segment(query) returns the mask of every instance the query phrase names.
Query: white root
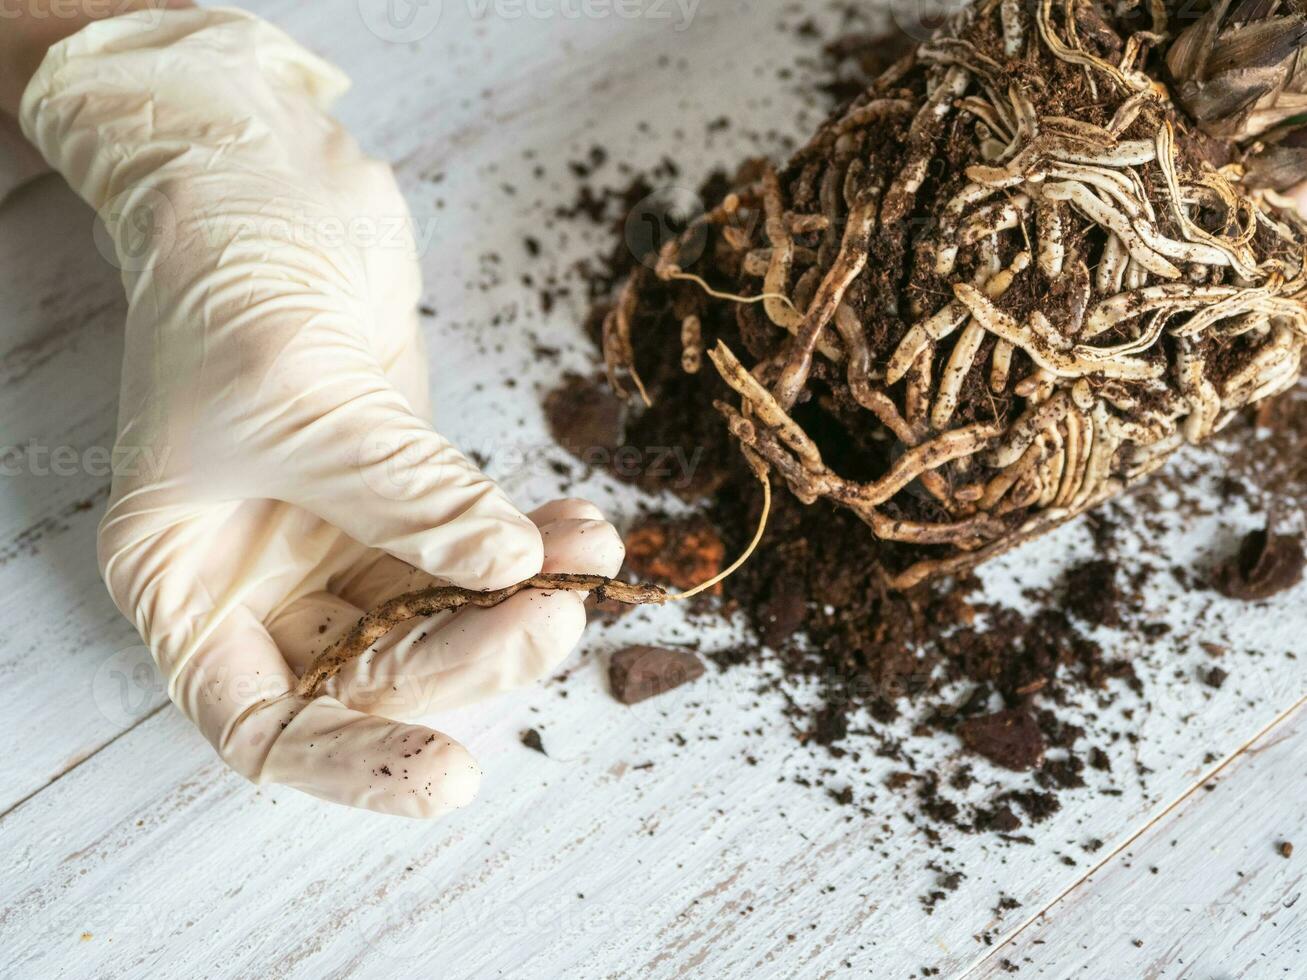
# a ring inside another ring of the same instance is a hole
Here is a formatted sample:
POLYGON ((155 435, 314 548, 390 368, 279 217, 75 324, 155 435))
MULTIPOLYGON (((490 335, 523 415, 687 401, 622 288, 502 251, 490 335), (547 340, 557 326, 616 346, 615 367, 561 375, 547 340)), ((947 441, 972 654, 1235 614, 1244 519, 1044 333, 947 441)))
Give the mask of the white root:
POLYGON ((1201 443, 1213 432, 1222 407, 1220 397, 1215 387, 1206 377, 1204 360, 1199 349, 1199 343, 1182 337, 1178 342, 1177 369, 1178 381, 1182 392, 1189 401, 1189 414, 1185 421, 1183 430, 1186 440, 1193 444, 1201 443))
POLYGON ((1160 284, 1136 291, 1118 294, 1099 303, 1087 317, 1082 337, 1092 338, 1114 327, 1124 320, 1155 311, 1180 312, 1193 310, 1211 303, 1227 300, 1242 295, 1241 287, 1227 286, 1207 286, 1197 287, 1187 284, 1160 284))
POLYGON ((1001 469, 1012 465, 1024 454, 1040 431, 1061 421, 1072 408, 1072 403, 1067 392, 1059 392, 1045 402, 1032 406, 1010 427, 1000 444, 988 453, 985 461, 990 466, 1001 469))
POLYGON ((955 345, 941 375, 938 391, 931 414, 931 425, 937 430, 945 430, 956 410, 963 382, 973 367, 986 334, 984 329, 973 321, 963 331, 955 345))
POLYGON ((1039 267, 1044 276, 1052 281, 1061 277, 1065 263, 1066 251, 1064 241, 1064 222, 1061 205, 1041 198, 1036 205, 1036 229, 1039 245, 1039 267))
POLYGON ((764 292, 768 297, 763 304, 764 310, 773 323, 791 332, 797 330, 802 322, 802 316, 792 304, 782 302, 779 298, 787 294, 794 252, 794 244, 784 219, 779 179, 774 169, 768 168, 764 176, 764 204, 766 212, 765 232, 773 250, 764 279, 764 292))
POLYGON ((1050 339, 1059 337, 1037 313, 1023 326, 995 307, 979 291, 966 284, 955 284, 954 293, 971 312, 972 316, 987 330, 1025 350, 1035 363, 1056 375, 1071 377, 1099 374, 1111 378, 1141 380, 1160 376, 1165 370, 1165 364, 1136 359, 1120 358, 1087 360, 1066 349, 1059 349, 1050 343, 1050 339))
POLYGON ((1110 148, 1094 152, 1062 151, 1056 154, 1057 158, 1068 163, 1119 168, 1143 165, 1154 161, 1157 156, 1156 145, 1149 141, 1123 141, 1110 148))
POLYGON ((1070 182, 1047 184, 1044 189, 1044 194, 1051 199, 1069 202, 1090 220, 1111 230, 1125 245, 1133 258, 1152 273, 1166 279, 1177 279, 1181 277, 1180 270, 1145 242, 1125 214, 1100 200, 1083 185, 1070 182))
POLYGON ((1096 272, 1096 290, 1099 295, 1113 296, 1122 292, 1127 268, 1133 260, 1120 238, 1114 233, 1109 232, 1096 272))
POLYGON ((701 322, 699 316, 691 314, 686 316, 682 322, 681 338, 682 348, 682 369, 689 374, 697 374, 701 366, 703 354, 701 332, 701 322))
POLYGON ((966 322, 970 315, 966 307, 958 302, 951 302, 930 317, 910 329, 891 358, 887 366, 886 383, 890 385, 897 384, 908 372, 930 345, 949 336, 966 322))
POLYGON ((968 208, 990 198, 997 192, 995 188, 972 182, 952 198, 941 214, 938 238, 940 243, 937 251, 935 270, 938 275, 945 277, 951 275, 955 268, 960 246, 956 241, 960 220, 968 208))
POLYGON ((910 157, 886 195, 881 221, 884 226, 897 227, 907 217, 916 196, 927 177, 936 138, 951 112, 953 100, 963 96, 971 81, 971 74, 965 68, 956 65, 948 69, 943 79, 914 120, 908 138, 910 157))
POLYGON ((991 359, 990 388, 996 395, 1005 391, 1010 379, 1014 346, 1009 342, 1002 339, 997 339, 991 359))

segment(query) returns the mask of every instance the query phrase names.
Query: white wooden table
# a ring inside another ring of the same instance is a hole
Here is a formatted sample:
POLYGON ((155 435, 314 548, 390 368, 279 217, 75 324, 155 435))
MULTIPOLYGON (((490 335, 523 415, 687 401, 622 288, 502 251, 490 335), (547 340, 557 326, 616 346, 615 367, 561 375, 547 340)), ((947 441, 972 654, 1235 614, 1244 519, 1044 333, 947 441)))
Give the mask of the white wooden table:
MULTIPOLYGON (((71 447, 73 464, 50 472, 34 453, 0 482, 0 841, 0 975, 24 978, 162 976, 446 977, 779 976, 987 976, 1252 978, 1307 976, 1307 710, 1307 586, 1254 609, 1162 589, 1149 600, 1159 618, 1204 624, 1200 635, 1224 643, 1230 679, 1217 691, 1193 680, 1206 657, 1194 642, 1102 635, 1134 651, 1147 701, 1130 723, 1140 740, 1113 749, 1113 795, 1073 791, 1029 847, 945 832, 946 857, 929 847, 882 782, 894 764, 868 754, 846 774, 868 818, 786 778, 835 765, 797 746, 754 668, 740 668, 632 709, 605 694, 601 653, 629 639, 676 635, 676 612, 641 613, 589 638, 568 677, 439 720, 480 755, 487 775, 479 802, 447 821, 425 825, 328 807, 286 790, 253 787, 226 771, 166 700, 131 629, 115 612, 97 580, 92 541, 109 482, 91 449, 111 446, 123 303, 116 276, 91 243, 92 215, 55 179, 45 179, 0 208, 0 446, 71 447), (939 860, 966 877, 930 915, 917 897, 933 888, 939 860), (541 728, 551 759, 524 750, 518 732, 541 728), (1285 860, 1276 844, 1298 838, 1299 854, 1285 860), (1021 905, 994 911, 1002 894, 1021 905)), ((812 50, 776 24, 808 14, 779 0, 704 0, 684 30, 680 6, 645 0, 643 18, 618 17, 612 4, 543 0, 520 18, 515 3, 447 0, 437 25, 423 7, 399 43, 371 31, 352 0, 261 0, 253 6, 347 70, 357 82, 339 110, 372 151, 395 162, 421 228, 434 233, 424 254, 439 422, 526 503, 556 495, 560 483, 548 463, 566 458, 546 437, 537 397, 563 367, 586 367, 579 298, 544 316, 519 275, 559 271, 608 243, 571 225, 540 228, 551 207, 576 193, 565 164, 598 143, 642 169, 674 153, 691 187, 711 165, 771 147, 817 122, 779 70, 812 50), (529 344, 509 344, 527 331, 563 350, 562 364, 534 363, 529 344), (706 139, 706 123, 731 106, 735 126, 706 139), (530 233, 548 255, 527 265, 522 240, 530 233)), ((995 566, 993 593, 1009 600, 1089 550, 1085 530, 1073 526, 995 566)), ((1259 518, 1240 509, 1165 534, 1176 562, 1227 544, 1259 518)), ((571 488, 629 516, 634 497, 600 476, 571 488)), ((917 760, 956 765, 956 744, 916 743, 917 760)), ((1133 704, 1127 695, 1105 711, 1085 702, 1090 727, 1133 704)), ((1188 461, 1194 487, 1211 477, 1201 460, 1188 461)), ((978 762, 982 784, 1004 778, 978 762)), ((704 643, 730 642, 725 626, 704 643)))

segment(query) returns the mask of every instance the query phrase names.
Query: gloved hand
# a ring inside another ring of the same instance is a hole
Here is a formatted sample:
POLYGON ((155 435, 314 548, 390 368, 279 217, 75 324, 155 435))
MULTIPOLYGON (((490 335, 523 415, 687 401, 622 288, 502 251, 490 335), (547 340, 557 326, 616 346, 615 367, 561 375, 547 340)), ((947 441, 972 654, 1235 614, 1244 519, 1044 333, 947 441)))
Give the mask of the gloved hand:
POLYGON ((257 783, 284 783, 331 801, 424 818, 472 800, 480 770, 462 745, 423 726, 400 723, 535 679, 555 667, 577 641, 585 622, 582 596, 559 592, 524 592, 498 607, 421 620, 395 631, 332 682, 326 695, 309 702, 289 694, 300 671, 368 608, 393 595, 440 580, 479 590, 506 587, 542 570, 614 575, 624 557, 619 537, 590 503, 560 500, 527 516, 430 426, 425 360, 417 324, 419 274, 407 211, 388 167, 367 158, 325 110, 347 85, 345 77, 257 18, 230 9, 122 16, 96 23, 51 49, 25 93, 20 114, 25 134, 105 220, 129 299, 115 478, 99 541, 100 564, 112 597, 150 645, 174 700, 233 768, 257 783))

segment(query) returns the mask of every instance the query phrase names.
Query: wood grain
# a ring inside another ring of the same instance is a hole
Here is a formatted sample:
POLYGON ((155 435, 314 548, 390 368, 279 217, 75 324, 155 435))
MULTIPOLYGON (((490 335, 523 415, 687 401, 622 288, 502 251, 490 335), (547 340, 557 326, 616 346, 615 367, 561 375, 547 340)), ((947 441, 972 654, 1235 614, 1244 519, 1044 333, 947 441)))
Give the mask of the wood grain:
MULTIPOLYGON (((439 824, 416 824, 323 806, 285 789, 251 787, 230 773, 165 700, 132 632, 103 593, 94 568, 94 531, 107 481, 84 472, 63 476, 6 475, 0 500, 0 717, 9 740, 0 779, 0 870, 8 887, 0 921, 7 971, 19 976, 492 976, 914 976, 928 966, 949 977, 993 968, 992 951, 1100 862, 1083 844, 1099 837, 1105 855, 1134 838, 1307 691, 1307 587, 1254 609, 1161 585, 1148 601, 1158 620, 1202 630, 1152 642, 1105 632, 1102 641, 1135 659, 1145 692, 1104 707, 1086 695, 1077 718, 1093 730, 1130 730, 1110 748, 1114 772, 1073 793, 1028 847, 943 830, 943 856, 910 821, 911 805, 882 785, 896 764, 869 751, 840 761, 812 755, 793 741, 778 696, 759 692, 767 668, 740 668, 629 709, 604 692, 603 653, 627 642, 701 640, 708 649, 732 643, 732 629, 688 626, 677 609, 642 612, 590 637, 564 679, 437 719, 476 751, 488 775, 476 806, 439 824), (1205 638, 1225 644, 1230 680, 1218 691, 1195 683, 1205 638), (942 867, 965 871, 961 885, 929 914, 919 898, 934 889, 942 867), (859 808, 843 808, 796 779, 853 785, 859 808), (550 759, 523 749, 517 735, 529 725, 541 729, 550 759), (1015 897, 1022 907, 994 914, 1000 894, 1015 897)), ((561 480, 551 464, 566 463, 541 421, 537 396, 566 368, 589 369, 591 355, 577 330, 585 299, 577 294, 544 316, 524 273, 538 281, 610 246, 608 228, 551 221, 552 208, 576 195, 567 165, 603 144, 613 157, 595 181, 621 186, 618 159, 646 169, 674 153, 684 186, 748 153, 773 152, 817 121, 781 68, 813 55, 814 47, 776 29, 784 2, 705 2, 686 32, 655 21, 476 18, 450 0, 439 30, 414 44, 387 44, 360 27, 355 4, 281 0, 252 6, 346 68, 357 82, 339 112, 374 153, 394 161, 426 245, 423 255, 437 422, 525 504, 578 492, 621 518, 639 504, 628 489, 594 473, 561 480), (736 110, 729 132, 704 135, 725 104, 736 110), (556 362, 534 356, 522 334, 562 351, 556 362), (525 236, 541 238, 547 255, 527 263, 525 236)), ((116 278, 90 244, 91 215, 53 180, 0 208, 0 409, 6 446, 30 439, 82 449, 111 444, 122 303, 116 278)), ((992 566, 993 597, 1018 604, 1022 587, 1046 581, 1090 550, 1083 526, 1065 529, 992 566)), ((1176 562, 1206 560, 1259 518, 1237 507, 1217 518, 1170 519, 1155 533, 1176 562)), ((1283 918, 1241 921, 1240 962, 1284 962, 1283 918)), ((1174 465, 1180 483, 1212 487, 1213 461, 1190 453, 1174 465)), ((958 766, 958 746, 944 738, 914 750, 920 765, 958 766)), ((1273 872, 1285 863, 1260 845, 1266 826, 1229 834, 1273 872)), ((1194 912, 1174 911, 1190 932, 1229 883, 1222 876, 1194 912)), ((977 794, 1014 783, 981 765, 977 794)), ((1131 502, 1132 513, 1168 514, 1165 490, 1156 505, 1131 502)), ((1221 797, 1189 794, 1186 808, 1221 797)), ((909 737, 910 716, 889 734, 909 737)))
POLYGON ((1307 913, 1300 907, 1307 885, 1301 842, 1307 827, 1307 708, 1300 704, 1234 759, 1194 787, 1183 799, 999 949, 972 975, 976 978, 1009 976, 1011 964, 1020 968, 1020 976, 1054 977, 1091 976, 1108 962, 1116 975, 1146 978, 1183 977, 1294 977, 1307 961, 1307 913), (1299 847, 1286 857, 1281 848, 1296 841, 1299 847))

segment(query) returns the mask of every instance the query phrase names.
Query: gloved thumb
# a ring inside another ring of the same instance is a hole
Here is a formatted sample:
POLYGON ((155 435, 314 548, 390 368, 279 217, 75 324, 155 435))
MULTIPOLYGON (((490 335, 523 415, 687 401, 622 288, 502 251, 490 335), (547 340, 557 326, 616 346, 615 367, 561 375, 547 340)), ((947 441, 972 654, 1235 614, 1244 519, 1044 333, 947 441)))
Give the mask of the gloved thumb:
POLYGON ((276 450, 290 465, 276 467, 281 473, 278 497, 310 511, 363 544, 387 552, 421 570, 466 588, 493 590, 513 585, 541 571, 544 547, 537 526, 511 503, 501 489, 424 420, 413 414, 400 395, 388 386, 350 396, 337 408, 279 435, 276 450))

